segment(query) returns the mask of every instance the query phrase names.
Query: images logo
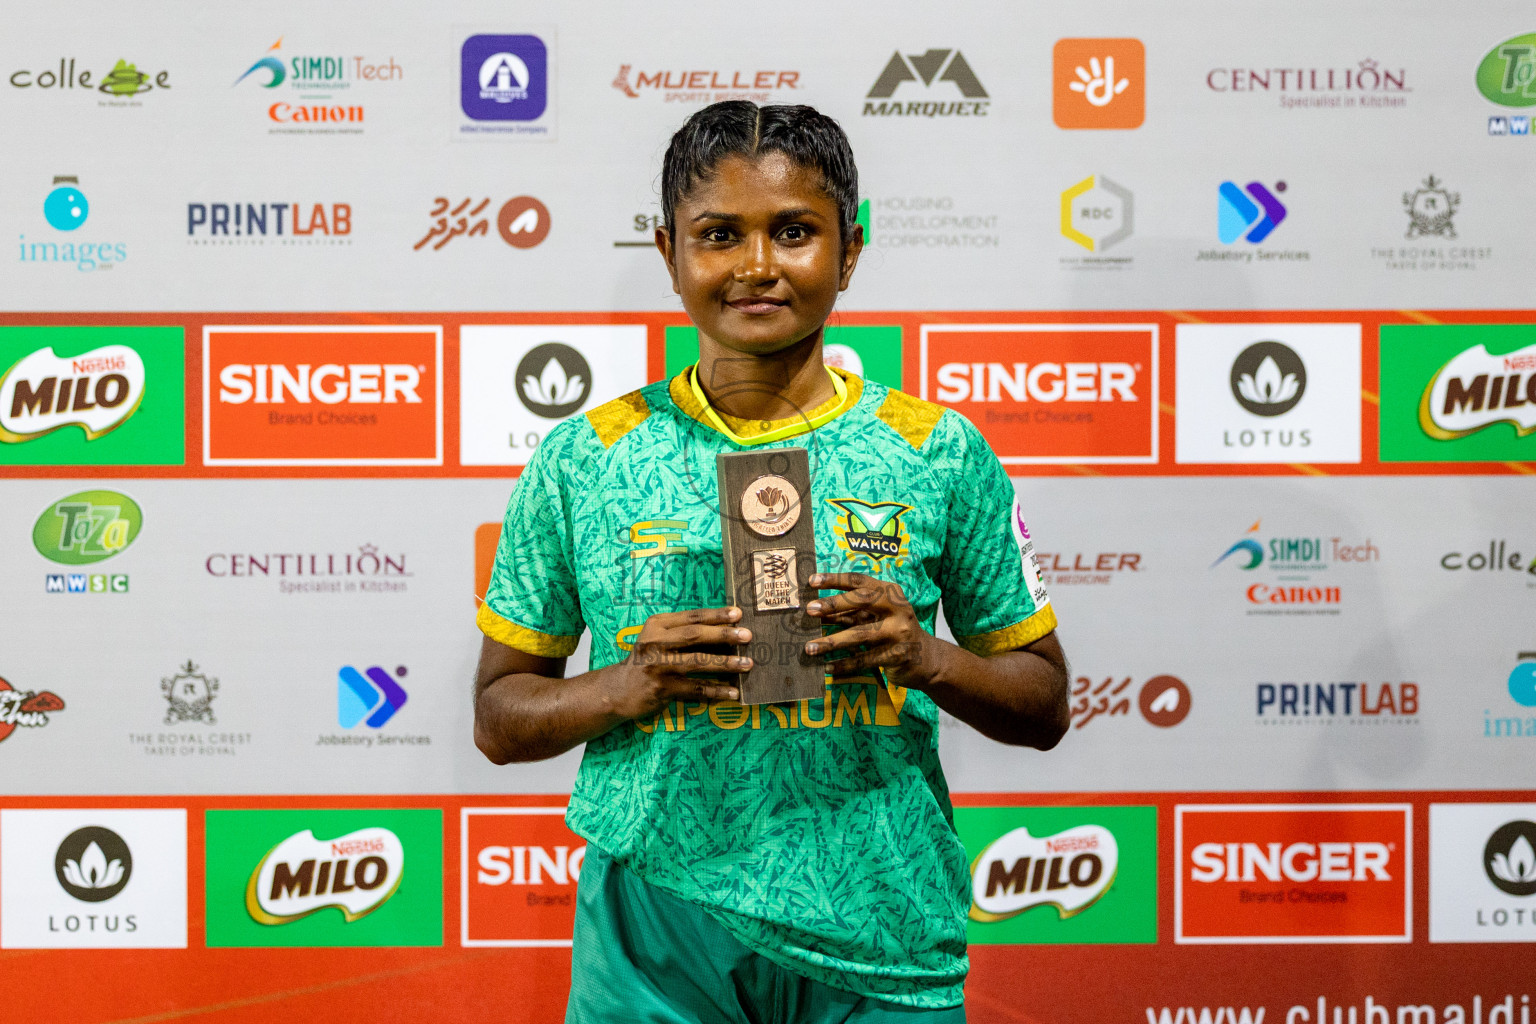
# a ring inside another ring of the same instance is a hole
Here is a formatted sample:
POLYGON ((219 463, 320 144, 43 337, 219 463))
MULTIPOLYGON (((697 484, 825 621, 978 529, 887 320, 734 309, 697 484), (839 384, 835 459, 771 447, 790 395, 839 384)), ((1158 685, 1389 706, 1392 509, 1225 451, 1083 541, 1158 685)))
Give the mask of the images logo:
POLYGON ((217 724, 211 705, 220 688, 219 680, 203 674, 195 663, 190 660, 181 666, 175 676, 161 679, 161 691, 168 704, 163 724, 168 725, 190 722, 201 722, 211 726, 217 724))
MULTIPOLYGON (((418 251, 434 238, 433 251, 440 250, 456 237, 485 237, 490 229, 486 213, 490 199, 482 199, 477 205, 470 197, 455 205, 447 197, 436 197, 430 215, 434 220, 427 233, 412 248, 418 251)), ((547 237, 551 224, 548 209, 538 200, 529 196, 516 196, 502 205, 497 214, 498 233, 507 244, 520 249, 534 248, 547 237)))
POLYGON ((17 728, 42 728, 49 724, 49 715, 66 709, 64 701, 51 691, 16 691, 5 678, 0 677, 0 742, 8 739, 17 728))
POLYGON ((1293 349, 1277 341, 1262 341, 1245 348, 1233 362, 1230 373, 1232 395, 1245 410, 1259 416, 1270 417, 1282 415, 1296 406, 1306 392, 1306 366, 1293 349))
POLYGON ((1042 808, 1019 807, 956 807, 954 823, 971 859, 971 904, 967 937, 973 943, 1148 943, 1156 941, 1156 808, 1144 807, 1042 808))
POLYGON ((442 462, 442 335, 440 327, 261 326, 209 327, 204 329, 204 463, 208 465, 438 465, 442 462))
MULTIPOLYGON (((1242 238, 1254 245, 1264 241, 1287 216, 1287 209, 1268 188, 1256 181, 1247 183, 1246 191, 1230 181, 1224 181, 1218 188, 1218 237, 1223 244, 1230 244, 1242 238)), ((1286 184, 1282 181, 1273 186, 1275 192, 1285 192, 1286 184)))
POLYGON ((1179 943, 1411 942, 1411 807, 1407 805, 1256 805, 1179 805, 1176 809, 1175 941, 1179 943))
MULTIPOLYGON (((376 665, 361 672, 351 666, 345 666, 338 672, 337 699, 337 722, 343 729, 352 729, 365 719, 370 728, 380 728, 392 718, 408 700, 407 693, 386 670, 376 665)), ((407 673, 406 666, 397 666, 393 675, 403 679, 407 673)))
POLYGON ((1526 707, 1536 707, 1536 652, 1518 652, 1517 661, 1508 678, 1508 691, 1510 696, 1516 703, 1526 707))
POLYGON ((1145 50, 1141 41, 1134 38, 1106 38, 1102 39, 1060 39, 1053 48, 1053 119, 1058 127, 1066 129, 1136 129, 1143 123, 1145 112, 1145 50))
POLYGON ((1091 252, 1103 252, 1131 236, 1133 228, 1134 196, 1129 190, 1102 176, 1089 176, 1061 193, 1061 234, 1091 252))
POLYGON ((911 510, 911 506, 895 502, 870 503, 852 498, 825 499, 841 512, 834 520, 834 532, 837 537, 837 546, 845 552, 854 564, 864 563, 871 573, 881 572, 882 559, 890 559, 893 565, 900 567, 908 554, 909 535, 901 515, 911 510))
POLYGON ((547 104, 548 56, 545 44, 539 37, 531 35, 473 35, 461 47, 461 107, 465 115, 476 121, 536 121, 544 114, 547 104))
POLYGON ((142 527, 142 513, 136 501, 118 492, 105 490, 80 492, 54 502, 43 511, 33 527, 33 543, 39 553, 50 560, 66 565, 83 565, 101 561, 120 553, 136 539, 142 527))
POLYGON ((1452 218, 1460 202, 1460 194, 1447 191, 1438 179, 1430 174, 1416 191, 1403 193, 1403 205, 1411 221, 1405 237, 1411 239, 1429 236, 1440 236, 1452 239, 1457 238, 1452 218))
POLYGON ((461 942, 462 946, 570 947, 574 922, 576 889, 587 850, 586 842, 564 826, 564 807, 501 807, 493 808, 464 808, 461 813, 461 942))
POLYGON ((1502 106, 1513 107, 1525 107, 1536 106, 1536 33, 1513 37, 1497 45, 1484 56, 1476 71, 1476 82, 1479 92, 1487 99, 1502 106))
POLYGON ((1536 327, 1523 325, 1382 325, 1380 332, 1381 395, 1381 460, 1388 461, 1524 461, 1536 456, 1536 350, 1536 327))
POLYGON ((894 53, 868 93, 862 110, 863 116, 906 116, 919 117, 962 116, 987 116, 989 105, 988 94, 959 50, 930 49, 921 54, 894 53), (919 81, 926 90, 936 82, 949 83, 966 100, 962 101, 891 101, 901 85, 919 81))
POLYGON ((71 231, 83 225, 89 214, 89 204, 85 196, 78 188, 78 178, 74 176, 55 176, 53 180, 54 188, 45 199, 43 206, 45 218, 51 226, 60 231, 71 231))
MULTIPOLYGON (((110 270, 127 259, 127 245, 123 243, 78 243, 68 240, 27 241, 25 234, 20 234, 18 247, 19 261, 36 264, 73 264, 79 272, 110 270)), ((78 186, 78 176, 58 175, 52 179, 53 187, 43 200, 42 206, 44 217, 49 226, 60 232, 71 232, 82 226, 89 216, 90 205, 78 186)))
POLYGON ((55 858, 55 873, 60 886, 71 896, 84 902, 97 903, 111 899, 127 886, 132 873, 133 861, 130 849, 117 833, 103 827, 89 826, 72 832, 59 846, 55 858))

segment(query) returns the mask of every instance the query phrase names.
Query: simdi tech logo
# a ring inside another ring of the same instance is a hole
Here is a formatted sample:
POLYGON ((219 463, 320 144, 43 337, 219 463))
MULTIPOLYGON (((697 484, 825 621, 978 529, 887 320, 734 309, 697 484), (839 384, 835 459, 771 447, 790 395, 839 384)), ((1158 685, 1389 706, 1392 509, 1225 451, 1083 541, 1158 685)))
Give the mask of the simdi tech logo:
POLYGON ((1536 461, 1536 325, 1383 325, 1380 329, 1381 412, 1381 461, 1536 461))
POLYGON ((249 90, 258 85, 264 92, 286 88, 283 94, 267 93, 262 99, 270 134, 363 134, 365 104, 353 96, 352 90, 376 83, 398 82, 404 77, 404 69, 390 56, 381 60, 335 53, 299 54, 284 51, 281 37, 239 76, 233 85, 249 90))
POLYGON ((861 113, 867 117, 923 117, 988 116, 991 101, 986 90, 961 51, 947 48, 931 48, 919 54, 894 51, 867 94, 861 113))
POLYGON ((203 334, 204 465, 442 465, 443 453, 442 394, 442 328, 437 326, 208 326, 203 334))
POLYGON ((948 324, 922 326, 920 340, 920 397, 959 411, 977 425, 1003 464, 1156 463, 1158 447, 1158 327, 1146 324, 948 324))
POLYGON ((565 807, 523 807, 466 807, 461 810, 460 869, 461 927, 460 944, 466 947, 570 947, 572 939, 576 890, 587 848, 585 841, 564 825, 565 807))
MULTIPOLYGON (((1476 87, 1483 97, 1499 106, 1521 109, 1536 106, 1536 33, 1528 33, 1507 39, 1495 46, 1483 57, 1476 70, 1476 87)), ((1531 136, 1531 114, 1497 114, 1488 116, 1487 133, 1491 136, 1531 136)))
POLYGON ((1406 804, 1214 805, 1178 805, 1175 810, 1175 941, 1180 944, 1410 942, 1412 935, 1412 807, 1406 804))
POLYGON ((468 37, 460 47, 459 107, 467 121, 460 124, 455 137, 553 139, 555 132, 552 61, 552 33, 538 34, 479 34, 468 37))
POLYGON ((1060 943, 1065 944, 1155 943, 1157 932, 1157 810, 1153 807, 1046 808, 1040 807, 956 807, 955 826, 970 859, 971 892, 967 940, 974 944, 1060 943))
POLYGON ((0 326, 0 433, 0 465, 181 465, 184 460, 184 370, 183 332, 180 327, 0 326))
POLYGON ((1053 120, 1058 127, 1066 129, 1135 129, 1142 125, 1145 115, 1145 47, 1138 38, 1068 38, 1057 41, 1053 49, 1053 120))
POLYGON ((1368 536, 1362 540, 1340 536, 1305 535, 1297 531, 1265 534, 1261 520, 1255 520, 1238 540, 1229 546, 1211 563, 1210 569, 1230 574, 1234 569, 1245 574, 1264 568, 1260 580, 1244 579, 1241 591, 1248 615, 1339 616, 1346 599, 1347 586, 1360 584, 1358 576, 1352 574, 1340 579, 1335 573, 1380 562, 1381 552, 1368 536))
POLYGON ((73 234, 85 225, 90 215, 90 203, 80 188, 78 175, 55 175, 52 180, 52 187, 41 204, 44 220, 56 234, 46 234, 40 240, 35 233, 30 241, 25 233, 19 236, 18 249, 19 263, 70 266, 82 272, 111 270, 128 259, 128 245, 123 242, 106 242, 91 233, 87 242, 87 235, 73 234))
POLYGON ((207 943, 209 947, 436 946, 442 945, 442 812, 433 809, 265 810, 211 810, 206 812, 206 905, 207 943))
POLYGON ((1536 804, 1435 803, 1430 805, 1429 855, 1429 936, 1431 942, 1536 942, 1536 804))
POLYGON ((15 949, 187 948, 187 829, 184 809, 70 809, 3 809, 0 816, 0 947, 15 949))

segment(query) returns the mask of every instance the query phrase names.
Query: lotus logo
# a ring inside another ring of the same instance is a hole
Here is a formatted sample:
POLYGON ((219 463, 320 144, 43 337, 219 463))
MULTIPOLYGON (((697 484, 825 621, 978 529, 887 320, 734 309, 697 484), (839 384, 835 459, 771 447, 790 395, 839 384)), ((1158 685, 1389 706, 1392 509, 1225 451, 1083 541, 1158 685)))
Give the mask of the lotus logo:
POLYGON ((592 380, 590 367, 584 357, 573 347, 556 341, 535 346, 521 359, 515 373, 517 394, 525 407, 538 416, 549 419, 562 419, 577 411, 590 393, 592 380))
POLYGON ((1244 349, 1234 361, 1230 373, 1230 382, 1233 396, 1245 410, 1259 416, 1270 417, 1282 415, 1296 406, 1306 392, 1307 376, 1304 363, 1293 349, 1277 341, 1261 341, 1244 349))
POLYGON ((1536 895, 1536 838, 1536 822, 1517 820, 1505 824, 1495 831, 1486 844, 1484 854, 1484 867, 1490 882, 1504 893, 1516 896, 1536 895))
POLYGON ((1118 869, 1118 846, 1113 832, 1102 826, 1089 824, 1074 827, 1051 836, 1033 837, 1027 827, 1015 828, 985 847, 972 864, 972 906, 968 914, 971 920, 986 923, 1002 921, 1039 906, 1054 906, 1060 919, 1074 916, 1088 909, 1109 890, 1118 869))
POLYGON ((88 826, 71 833, 59 846, 55 859, 56 875, 61 886, 73 897, 81 901, 95 903, 106 901, 117 895, 128 883, 132 870, 132 856, 126 844, 117 833, 102 827, 88 826))

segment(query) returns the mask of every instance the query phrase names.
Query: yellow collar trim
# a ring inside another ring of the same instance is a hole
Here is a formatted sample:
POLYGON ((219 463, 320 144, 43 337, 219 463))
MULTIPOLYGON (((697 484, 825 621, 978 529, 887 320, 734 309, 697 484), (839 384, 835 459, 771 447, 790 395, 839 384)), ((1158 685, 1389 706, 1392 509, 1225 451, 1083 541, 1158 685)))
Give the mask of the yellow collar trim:
POLYGON ((675 401, 680 398, 687 400, 683 411, 717 430, 734 443, 745 447, 780 440, 813 430, 829 422, 857 402, 862 393, 861 381, 850 375, 845 381, 844 374, 824 366, 834 386, 835 395, 805 415, 776 420, 745 420, 717 412, 710 404, 697 380, 697 363, 682 371, 673 383, 672 393, 675 401))

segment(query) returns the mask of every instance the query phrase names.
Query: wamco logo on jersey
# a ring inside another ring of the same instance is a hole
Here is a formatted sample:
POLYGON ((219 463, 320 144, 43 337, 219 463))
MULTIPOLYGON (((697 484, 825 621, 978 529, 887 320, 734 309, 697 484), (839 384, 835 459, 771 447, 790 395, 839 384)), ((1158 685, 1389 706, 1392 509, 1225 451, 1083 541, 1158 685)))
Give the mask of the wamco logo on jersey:
POLYGON ((1405 804, 1213 805, 1176 806, 1175 941, 1181 943, 1411 942, 1411 806, 1405 804))
POLYGON ((987 92, 960 50, 930 49, 920 54, 894 52, 866 96, 862 112, 863 116, 894 117, 921 117, 988 116, 990 103, 987 92))
POLYGON ((365 111, 364 104, 354 101, 351 90, 377 83, 396 82, 403 78, 403 68, 390 56, 381 62, 358 56, 344 57, 339 54, 297 55, 282 52, 283 40, 279 39, 233 83, 248 89, 259 86, 264 90, 276 90, 286 86, 295 102, 266 93, 262 99, 271 134, 362 134, 365 111))
POLYGON ((1361 459, 1361 326, 1357 324, 1180 324, 1176 326, 1176 462, 1185 463, 1358 463, 1361 459))
POLYGON ((1405 108, 1412 88, 1406 85, 1406 68, 1383 67, 1376 59, 1366 58, 1353 67, 1279 66, 1258 68, 1218 67, 1206 72, 1205 83, 1208 91, 1221 95, 1250 94, 1276 94, 1281 109, 1405 108))
POLYGON ((1273 536, 1266 538, 1261 533, 1262 520, 1256 520, 1241 538, 1225 550, 1211 565, 1212 570, 1222 566, 1235 567, 1245 573, 1265 567, 1273 582, 1247 582, 1243 591, 1250 615, 1338 615, 1344 599, 1343 582, 1327 576, 1318 581, 1318 574, 1335 567, 1380 562, 1381 552, 1368 537, 1363 542, 1347 541, 1342 537, 1298 536, 1273 536))
POLYGON ((204 465, 442 465, 442 332, 440 327, 374 326, 205 327, 204 334, 204 465))
POLYGON ((1536 325, 1382 325, 1381 330, 1381 457, 1383 461, 1522 461, 1536 458, 1536 325))
POLYGON ((1430 805, 1430 832, 1429 933, 1431 942, 1536 942, 1536 804, 1435 803, 1430 805))
POLYGON ((979 943, 1103 943, 1149 943, 1156 939, 1156 808, 1144 807, 1042 808, 1018 807, 956 807, 956 828, 972 860, 968 940, 979 943))
POLYGON ((765 70, 681 70, 633 71, 634 65, 624 64, 611 85, 631 99, 647 95, 661 97, 664 102, 707 103, 731 100, 746 100, 758 103, 789 102, 789 97, 780 98, 778 94, 801 89, 799 71, 765 70))
POLYGON ((351 245, 352 207, 349 203, 247 203, 193 202, 187 204, 186 233, 189 245, 280 245, 284 246, 351 245))
POLYGON ((1151 325, 950 324, 921 327, 921 397, 959 411, 977 425, 1004 464, 1057 463, 1151 463, 1157 460, 1157 326, 1151 325))
POLYGON ((465 807, 461 813, 461 946, 570 947, 574 920, 576 888, 587 849, 585 841, 564 826, 564 807, 465 807))

